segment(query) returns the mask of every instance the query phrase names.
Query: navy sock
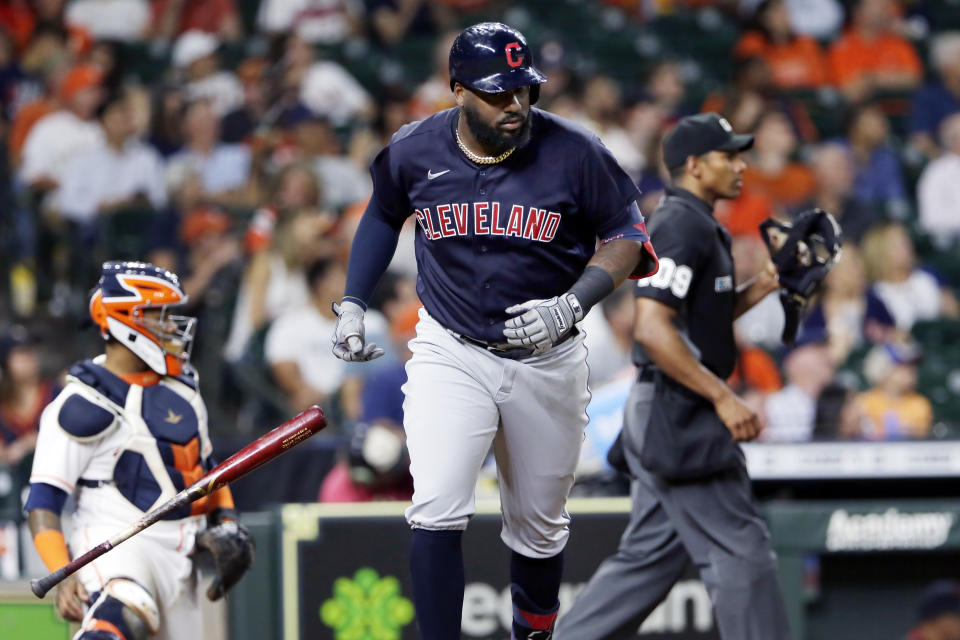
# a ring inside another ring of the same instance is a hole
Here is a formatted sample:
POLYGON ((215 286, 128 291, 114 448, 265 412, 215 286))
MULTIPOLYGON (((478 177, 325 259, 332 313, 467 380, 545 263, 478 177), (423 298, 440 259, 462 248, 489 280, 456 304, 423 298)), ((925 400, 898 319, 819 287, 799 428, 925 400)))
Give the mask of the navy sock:
POLYGON ((552 557, 537 559, 527 557, 516 552, 512 552, 511 563, 511 582, 519 586, 530 600, 540 609, 550 609, 556 604, 563 571, 563 551, 552 557))
POLYGON ((413 528, 410 556, 410 564, 416 612, 422 640, 459 640, 465 582, 461 541, 463 531, 455 530, 436 531, 413 528))
POLYGON ((563 570, 563 552, 546 559, 535 559, 513 552, 511 562, 511 592, 513 603, 513 640, 545 640, 551 638, 554 624, 559 606, 558 595, 563 570))

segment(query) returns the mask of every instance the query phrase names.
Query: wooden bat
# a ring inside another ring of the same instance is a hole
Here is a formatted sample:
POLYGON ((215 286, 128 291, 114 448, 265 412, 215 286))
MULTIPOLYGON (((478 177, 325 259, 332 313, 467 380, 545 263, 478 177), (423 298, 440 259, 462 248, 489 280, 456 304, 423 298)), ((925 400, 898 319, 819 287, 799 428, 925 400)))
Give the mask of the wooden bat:
POLYGON ((149 512, 125 529, 45 577, 31 580, 31 589, 37 597, 43 598, 50 589, 87 564, 182 506, 208 495, 266 463, 318 432, 326 426, 324 414, 319 407, 313 406, 246 446, 212 469, 197 481, 160 506, 149 512))

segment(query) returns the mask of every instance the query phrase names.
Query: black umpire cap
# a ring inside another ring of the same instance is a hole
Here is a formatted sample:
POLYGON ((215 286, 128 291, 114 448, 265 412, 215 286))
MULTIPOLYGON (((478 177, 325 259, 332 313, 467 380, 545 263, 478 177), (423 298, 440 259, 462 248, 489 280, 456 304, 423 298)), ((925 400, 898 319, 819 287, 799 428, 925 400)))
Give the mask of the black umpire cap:
POLYGON ((748 134, 735 134, 732 127, 726 119, 716 113, 703 113, 682 118, 665 138, 663 144, 663 159, 668 170, 672 170, 684 164, 688 156, 699 156, 712 151, 744 151, 752 147, 755 136, 748 134))

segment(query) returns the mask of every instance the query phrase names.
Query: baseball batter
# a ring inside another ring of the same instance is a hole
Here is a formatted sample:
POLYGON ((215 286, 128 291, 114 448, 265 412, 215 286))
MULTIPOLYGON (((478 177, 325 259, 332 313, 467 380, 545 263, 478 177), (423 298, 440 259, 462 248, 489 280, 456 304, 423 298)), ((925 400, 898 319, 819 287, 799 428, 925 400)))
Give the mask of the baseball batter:
MULTIPOLYGON (((90 303, 90 313, 105 339, 105 354, 72 366, 64 389, 42 414, 26 509, 36 548, 51 572, 118 532, 198 479, 213 466, 205 405, 197 389, 197 378, 188 361, 196 320, 169 312, 187 300, 176 275, 149 264, 134 262, 107 262, 90 303), (72 531, 67 544, 59 517, 69 494, 77 496, 72 531)), ((77 640, 140 640, 153 636, 176 639, 195 637, 201 625, 193 558, 196 549, 210 550, 219 573, 207 593, 212 600, 221 597, 253 562, 253 546, 246 529, 237 523, 229 488, 223 488, 152 526, 79 570, 58 586, 57 609, 66 619, 83 622, 77 640)))
POLYGON ((413 214, 419 225, 416 246, 419 295, 423 303, 404 388, 404 419, 415 491, 406 517, 413 530, 410 563, 418 622, 424 640, 458 640, 465 582, 460 537, 474 511, 474 489, 479 469, 492 444, 498 465, 503 519, 502 539, 512 551, 513 638, 542 640, 552 636, 569 519, 564 509, 580 450, 588 403, 586 348, 575 324, 627 276, 642 277, 655 272, 657 262, 636 203, 639 191, 595 136, 564 120, 531 107, 546 77, 535 68, 527 42, 518 31, 499 23, 481 23, 462 31, 450 50, 450 76, 457 106, 401 128, 372 163, 374 194, 358 228, 350 258, 346 289, 333 339, 335 354, 349 361, 371 360, 383 352, 374 344, 364 342, 364 304, 393 255, 402 223, 413 214))

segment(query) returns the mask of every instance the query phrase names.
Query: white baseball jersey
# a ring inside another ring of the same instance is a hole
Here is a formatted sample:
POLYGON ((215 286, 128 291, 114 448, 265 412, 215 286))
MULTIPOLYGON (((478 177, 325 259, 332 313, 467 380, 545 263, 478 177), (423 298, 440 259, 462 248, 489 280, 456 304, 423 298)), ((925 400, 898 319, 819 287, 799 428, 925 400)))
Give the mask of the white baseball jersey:
MULTIPOLYGON (((162 377, 156 385, 144 386, 129 384, 102 367, 102 358, 79 363, 71 369, 64 389, 42 413, 30 484, 45 483, 70 494, 76 492, 77 507, 67 539, 72 558, 78 556, 119 531, 199 478, 205 471, 212 448, 208 435, 206 410, 192 376, 162 377)), ((161 635, 174 637, 174 627, 189 618, 199 624, 192 553, 195 534, 204 528, 203 505, 193 504, 159 522, 82 568, 78 575, 89 593, 100 591, 111 578, 132 578, 152 594, 161 613, 161 635), (178 621, 164 614, 176 608, 178 621)))

